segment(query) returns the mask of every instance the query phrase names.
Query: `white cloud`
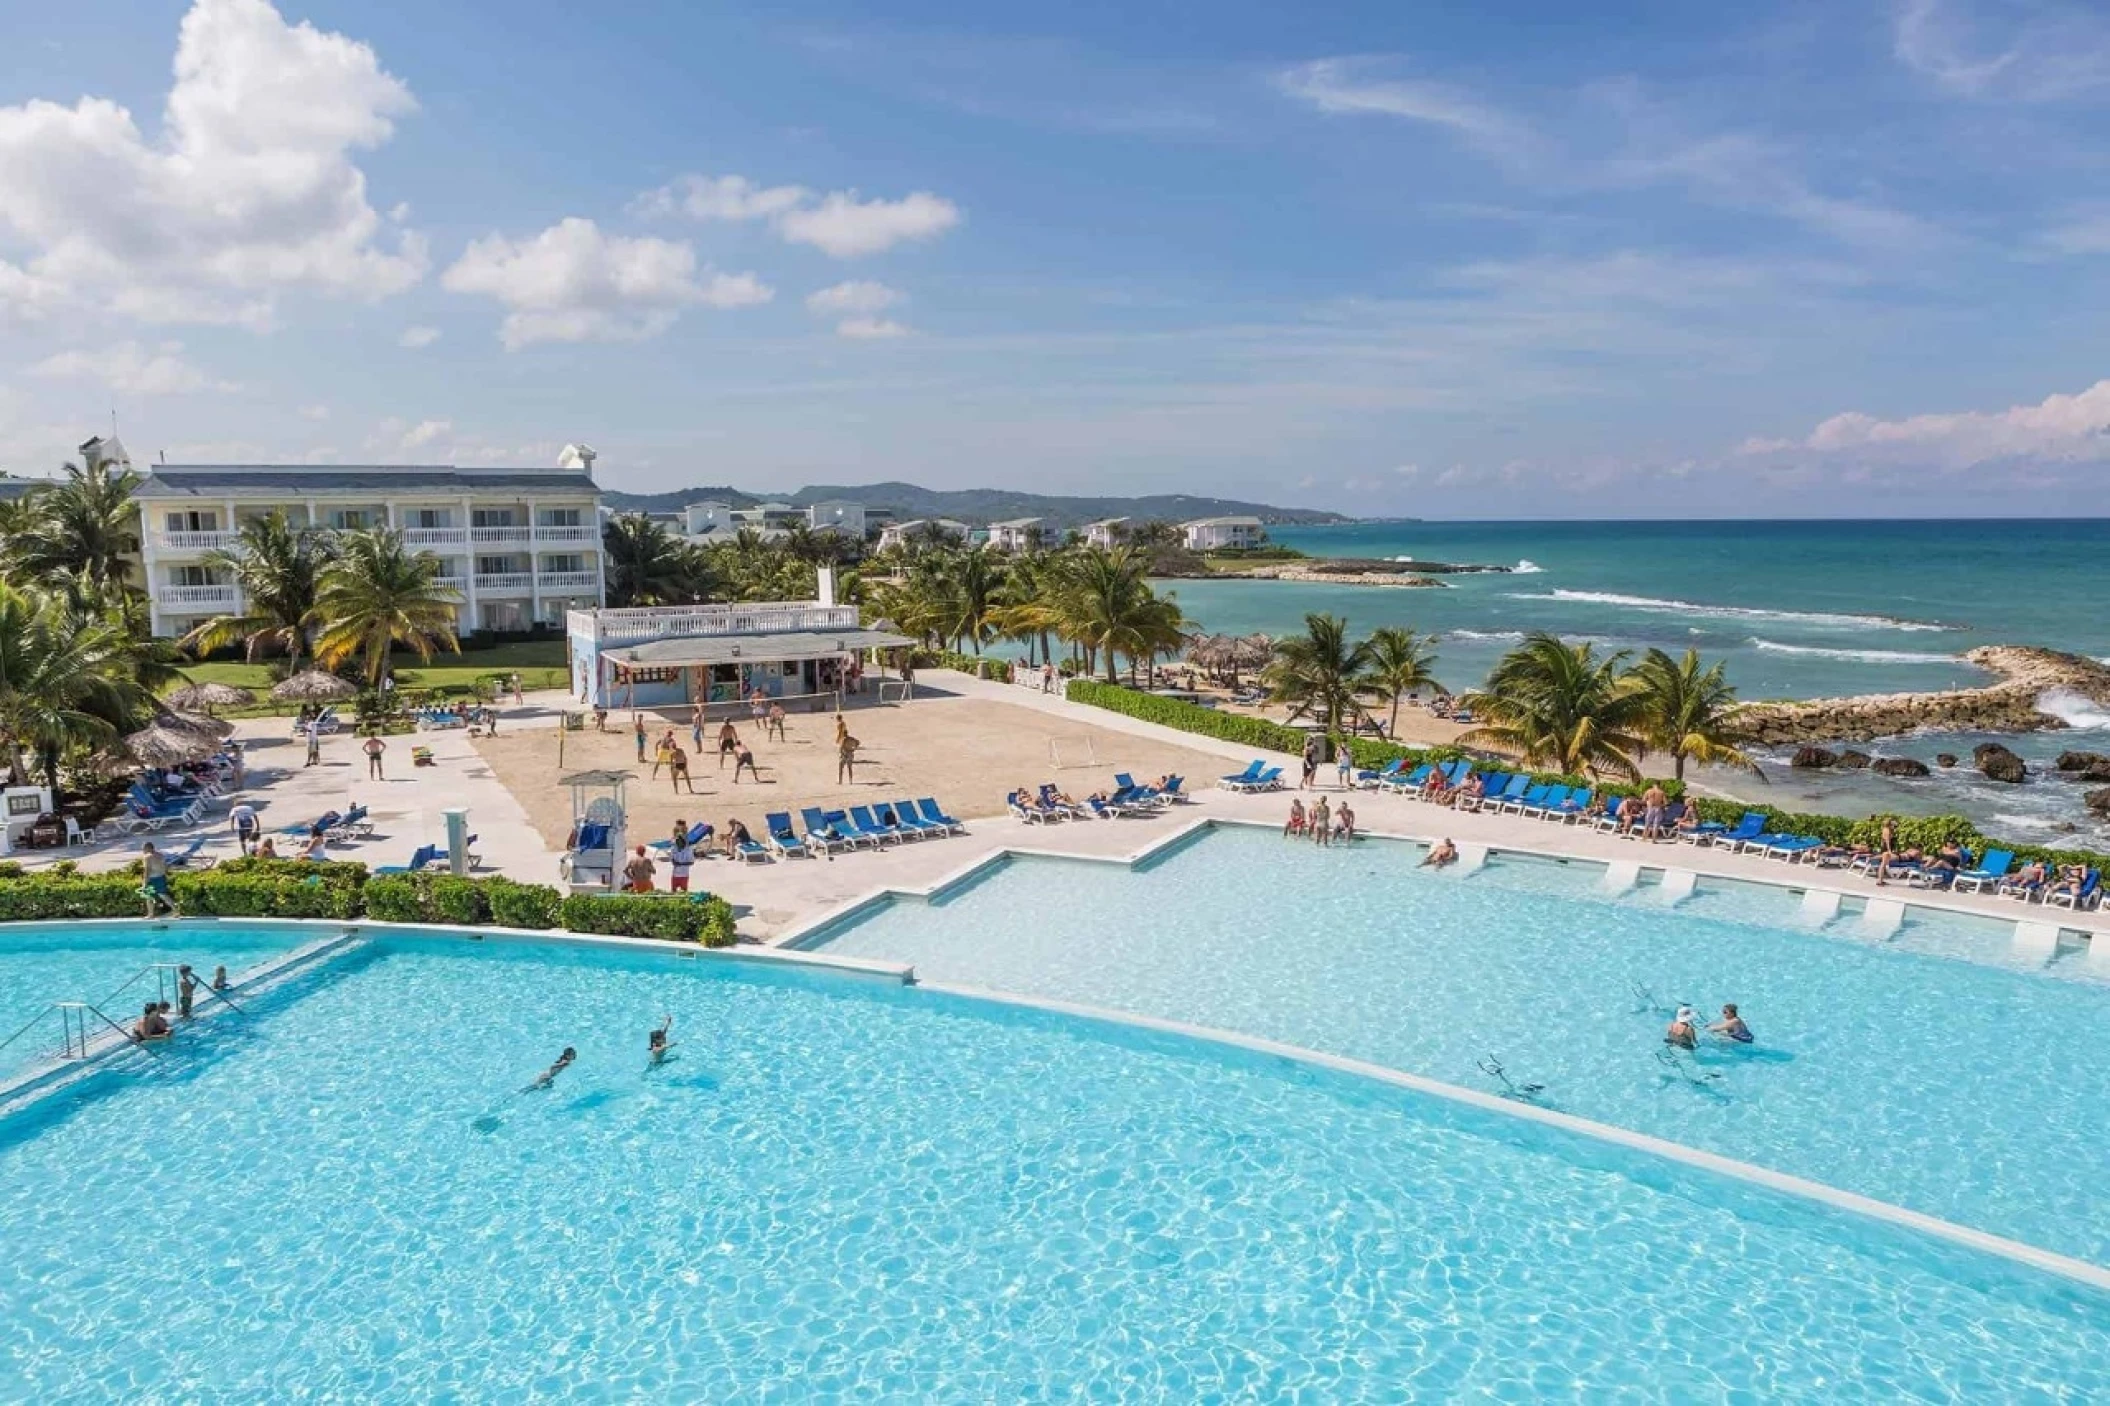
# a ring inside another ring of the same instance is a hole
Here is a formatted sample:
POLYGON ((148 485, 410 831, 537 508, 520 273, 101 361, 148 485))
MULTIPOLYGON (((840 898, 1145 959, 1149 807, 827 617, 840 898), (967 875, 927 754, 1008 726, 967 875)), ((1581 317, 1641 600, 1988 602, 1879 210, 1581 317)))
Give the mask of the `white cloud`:
POLYGON ((2053 1, 2025 6, 1992 38, 1993 26, 1969 0, 1905 0, 1898 7, 1894 31, 1894 51, 1899 61, 1944 89, 1964 97, 2042 102, 2070 98, 2110 85, 2110 26, 2101 9, 2053 1))
POLYGON ((778 216, 804 203, 811 192, 797 185, 763 187, 741 175, 709 176, 690 174, 638 197, 632 204, 633 213, 648 217, 684 214, 697 220, 744 221, 778 216))
POLYGON ((838 336, 859 340, 878 340, 904 337, 911 334, 911 329, 896 321, 869 317, 852 317, 839 322, 836 329, 838 336))
POLYGON ((2110 254, 2110 211, 2094 209, 2071 212, 2059 223, 2042 234, 2036 242, 2052 253, 2070 256, 2088 256, 2110 254))
POLYGON ((874 314, 905 301, 904 294, 879 282, 853 280, 836 284, 809 294, 805 301, 808 310, 822 314, 874 314))
POLYGON ((798 208, 781 216, 776 223, 783 238, 790 242, 810 245, 835 258, 848 258, 881 252, 901 243, 933 238, 956 226, 960 218, 956 204, 929 192, 915 192, 897 201, 878 199, 860 202, 854 192, 832 192, 816 205, 798 208))
POLYGON ((17 246, 16 263, 0 260, 0 298, 20 312, 86 302, 146 321, 269 325, 277 294, 289 288, 376 299, 421 279, 427 265, 424 244, 414 232, 398 231, 387 241, 353 153, 388 141, 396 118, 416 109, 407 86, 383 70, 370 46, 305 24, 290 25, 264 0, 198 0, 181 24, 160 136, 149 142, 128 110, 107 99, 83 97, 70 107, 39 99, 0 109, 0 239, 17 246))
POLYGON ((314 422, 320 422, 328 420, 332 412, 327 404, 311 404, 300 408, 298 412, 301 418, 314 422))
POLYGON ((1741 446, 1746 454, 1773 454, 1797 450, 1899 457, 1955 468, 2012 459, 2091 460, 2110 458, 2110 380, 2101 380, 2076 395, 2053 394, 2037 404, 2014 406, 1998 412, 1971 411, 1925 414, 1889 421, 1861 412, 1847 412, 1825 419, 1803 440, 1753 439, 1741 446))
POLYGON ((398 441, 398 448, 413 449, 429 445, 452 432, 452 423, 446 420, 427 419, 413 425, 402 433, 398 441))
POLYGON ((165 342, 150 348, 132 340, 97 348, 65 351, 47 358, 30 368, 35 375, 59 378, 81 378, 97 380, 118 392, 137 395, 161 395, 240 389, 235 383, 217 380, 183 358, 180 342, 165 342))
POLYGON ((1300 65, 1276 76, 1278 90, 1331 115, 1388 115, 1446 128, 1473 145, 1498 156, 1520 157, 1536 144, 1528 127, 1502 112, 1478 102, 1454 87, 1436 83, 1370 77, 1371 61, 1330 57, 1300 65))
POLYGON ((409 326, 401 333, 398 340, 400 346, 412 349, 420 349, 430 346, 441 338, 442 334, 440 329, 428 326, 409 326))
POLYGON ((450 291, 491 296, 508 309, 499 334, 509 350, 543 342, 642 340, 665 331, 688 306, 731 308, 766 303, 775 293, 752 273, 728 274, 698 267, 695 252, 686 242, 607 235, 591 220, 572 216, 522 241, 495 234, 475 241, 441 279, 450 291))

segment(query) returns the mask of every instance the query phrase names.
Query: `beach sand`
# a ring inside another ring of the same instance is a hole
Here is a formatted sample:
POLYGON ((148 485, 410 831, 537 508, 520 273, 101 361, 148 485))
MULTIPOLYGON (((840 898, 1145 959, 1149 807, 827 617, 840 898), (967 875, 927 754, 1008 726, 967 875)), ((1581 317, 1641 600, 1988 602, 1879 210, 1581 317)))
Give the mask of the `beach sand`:
POLYGON ((1004 814, 1003 795, 1015 786, 1051 782, 1080 800, 1095 790, 1110 789, 1116 770, 1149 780, 1170 772, 1186 776, 1190 787, 1207 786, 1232 767, 1218 756, 985 699, 933 696, 902 706, 855 706, 844 716, 860 745, 855 785, 838 785, 833 712, 791 714, 783 742, 767 739, 756 725, 737 723, 762 772, 762 785, 747 777, 735 786, 730 762, 721 770, 715 750, 716 723, 706 730, 704 756, 694 755, 687 717, 647 713, 655 739, 671 722, 689 759, 696 794, 672 792, 666 772, 653 779, 651 758, 638 765, 627 713, 610 715, 611 733, 565 733, 563 769, 559 771, 555 730, 523 730, 472 744, 497 778, 526 810, 537 831, 553 849, 562 850, 572 819, 569 791, 557 783, 561 774, 604 767, 634 774, 626 795, 632 841, 662 838, 677 819, 707 820, 723 832, 728 816, 738 816, 759 836, 765 812, 837 808, 933 796, 953 815, 967 819, 1004 814), (1059 770, 1051 759, 1051 739, 1066 763, 1059 770), (1088 741, 1097 763, 1083 766, 1088 741))

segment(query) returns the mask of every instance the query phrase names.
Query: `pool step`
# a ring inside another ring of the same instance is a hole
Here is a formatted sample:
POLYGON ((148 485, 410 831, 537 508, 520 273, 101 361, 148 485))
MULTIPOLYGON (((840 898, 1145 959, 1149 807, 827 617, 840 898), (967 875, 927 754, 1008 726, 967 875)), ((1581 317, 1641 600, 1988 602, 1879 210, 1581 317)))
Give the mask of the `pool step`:
POLYGON ((1822 927, 1837 917, 1840 911, 1843 895, 1837 891, 1813 888, 1804 892, 1798 913, 1799 920, 1805 925, 1812 928, 1822 927))
POLYGON ((1878 940, 1886 940, 1894 936, 1903 925, 1905 906, 1900 900, 1884 898, 1869 899, 1859 920, 1858 929, 1861 935, 1878 940))
POLYGON ((1665 906, 1674 906, 1692 896, 1696 890, 1697 874, 1693 871, 1676 868, 1666 868, 1658 892, 1659 901, 1665 906))
POLYGON ((2020 920, 2014 924, 2012 949, 2016 956, 2041 962, 2049 962, 2056 954, 2060 931, 2058 924, 2027 920, 2020 920))
POLYGON ((2089 936, 2087 960, 2092 970, 2110 975, 2110 933, 2100 929, 2094 929, 2089 936))
POLYGON ((1485 867, 1489 856, 1489 849, 1486 845, 1467 844, 1458 846, 1458 860, 1452 867, 1455 873, 1461 876, 1472 874, 1485 867))
POLYGON ((1601 889, 1606 893, 1614 896, 1623 895, 1637 886, 1639 880, 1640 864, 1626 859, 1609 863, 1600 882, 1601 889))

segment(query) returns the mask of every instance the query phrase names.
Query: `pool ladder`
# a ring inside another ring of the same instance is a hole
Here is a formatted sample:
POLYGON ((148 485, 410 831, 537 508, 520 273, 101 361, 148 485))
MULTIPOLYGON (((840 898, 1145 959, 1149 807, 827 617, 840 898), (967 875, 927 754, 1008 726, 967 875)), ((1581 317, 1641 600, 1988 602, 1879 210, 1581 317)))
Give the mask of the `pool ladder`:
MULTIPOLYGON (((172 963, 152 963, 142 968, 118 987, 102 998, 102 1004, 110 1004, 151 974, 155 979, 156 1001, 173 1001, 180 987, 179 971, 184 964, 172 963)), ((248 1013, 225 993, 214 989, 209 981, 199 980, 196 986, 198 992, 211 996, 235 1012, 246 1017, 248 1013)))
MULTIPOLYGON (((61 1045, 51 1052, 52 1057, 69 1062, 86 1058, 94 1041, 108 1031, 115 1033, 129 1043, 135 1043, 132 1032, 90 1002, 56 1002, 45 1008, 0 1043, 1 1052, 37 1028, 55 1013, 59 1016, 62 1038, 61 1045)), ((152 1052, 158 1056, 162 1052, 156 1049, 152 1052)))

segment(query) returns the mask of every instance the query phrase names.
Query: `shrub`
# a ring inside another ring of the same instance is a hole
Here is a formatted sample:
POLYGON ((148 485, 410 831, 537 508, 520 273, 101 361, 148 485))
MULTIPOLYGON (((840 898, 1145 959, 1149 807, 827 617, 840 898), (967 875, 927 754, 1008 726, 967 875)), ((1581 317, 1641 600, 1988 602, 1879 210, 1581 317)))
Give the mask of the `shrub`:
POLYGON ((1250 746, 1260 750, 1300 754, 1306 737, 1301 730, 1242 715, 1222 712, 1176 699, 1167 698, 1090 680, 1071 679, 1066 686, 1067 699, 1184 731, 1250 746))
POLYGON ((561 925, 570 931, 702 943, 713 946, 727 946, 734 940, 731 906, 719 897, 699 894, 685 901, 660 896, 575 894, 564 898, 558 908, 561 925))
POLYGON ((0 880, 0 921, 39 921, 143 916, 145 909, 138 878, 122 875, 59 876, 32 874, 19 879, 0 880))
POLYGON ((525 884, 502 878, 493 878, 484 881, 492 922, 501 926, 528 929, 545 930, 557 926, 561 897, 555 889, 544 885, 525 884))
POLYGON ((411 923, 428 920, 422 891, 414 876, 406 874, 386 874, 373 876, 364 884, 363 894, 365 914, 374 921, 411 923))

